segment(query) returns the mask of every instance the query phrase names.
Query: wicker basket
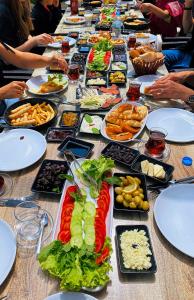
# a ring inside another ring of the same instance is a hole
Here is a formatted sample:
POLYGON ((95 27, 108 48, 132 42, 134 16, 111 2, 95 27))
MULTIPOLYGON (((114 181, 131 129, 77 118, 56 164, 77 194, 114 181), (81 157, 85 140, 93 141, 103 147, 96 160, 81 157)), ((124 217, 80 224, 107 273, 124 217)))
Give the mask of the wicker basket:
POLYGON ((155 74, 157 70, 164 62, 164 57, 162 58, 154 60, 156 61, 150 62, 146 62, 142 60, 132 59, 131 61, 133 65, 135 71, 137 75, 155 74))

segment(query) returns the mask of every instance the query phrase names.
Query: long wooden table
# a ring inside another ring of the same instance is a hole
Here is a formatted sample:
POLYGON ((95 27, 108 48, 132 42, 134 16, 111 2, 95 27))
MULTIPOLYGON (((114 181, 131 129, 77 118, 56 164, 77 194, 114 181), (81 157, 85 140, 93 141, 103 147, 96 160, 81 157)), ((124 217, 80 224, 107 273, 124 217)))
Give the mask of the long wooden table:
MULTIPOLYGON (((116 300, 120 299, 141 300, 194 300, 194 260, 183 254, 174 248, 161 234, 157 227, 153 217, 153 208, 156 196, 150 193, 149 198, 151 207, 147 217, 145 217, 140 214, 133 214, 114 216, 113 220, 112 237, 113 253, 111 259, 113 270, 110 274, 111 280, 107 287, 102 291, 93 295, 99 299, 116 300), (139 224, 146 224, 149 229, 158 269, 156 275, 141 275, 125 276, 120 274, 118 267, 115 248, 115 226, 124 224, 128 225, 139 224)), ((36 259, 35 255, 28 257, 22 257, 18 252, 14 266, 8 277, 0 288, 0 296, 9 294, 8 300, 42 300, 47 296, 55 293, 59 291, 59 286, 57 281, 49 277, 42 272, 36 259)), ((168 163, 174 165, 175 169, 173 177, 176 179, 190 175, 194 175, 193 167, 184 167, 181 162, 182 156, 189 155, 194 159, 194 144, 176 144, 170 143, 171 153, 168 163)), ((22 196, 30 193, 32 183, 38 171, 41 161, 39 161, 35 164, 22 171, 10 173, 14 183, 14 187, 12 193, 8 196, 22 196)), ((50 198, 39 194, 38 202, 42 208, 47 209, 55 220, 57 212, 59 198, 50 198)), ((4 208, 0 207, 0 218, 4 220, 13 226, 14 224, 13 208, 4 208)), ((103 139, 90 139, 95 145, 94 152, 92 157, 98 157, 104 147, 108 142, 103 139)), ((46 153, 43 158, 54 159, 59 159, 57 149, 58 144, 48 144, 46 153)), ((72 30, 64 28, 62 21, 57 28, 58 32, 72 30)), ((68 105, 61 105, 59 108, 59 114, 63 109, 76 108, 68 105)), ((68 88, 66 95, 68 99, 72 96, 72 88, 68 88)), ((34 74, 41 74, 46 71, 43 69, 37 69, 34 74)), ((164 105, 170 105, 167 101, 164 105)), ((0 247, 2 242, 0 236, 0 247)), ((78 30, 83 32, 83 28, 78 30)))

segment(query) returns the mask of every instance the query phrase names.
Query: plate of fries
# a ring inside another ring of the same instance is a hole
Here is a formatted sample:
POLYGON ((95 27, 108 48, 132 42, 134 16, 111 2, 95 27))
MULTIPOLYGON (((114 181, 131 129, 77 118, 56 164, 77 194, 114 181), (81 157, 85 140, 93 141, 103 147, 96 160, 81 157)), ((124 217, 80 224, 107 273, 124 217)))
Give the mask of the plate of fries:
POLYGON ((49 126, 54 119, 56 118, 58 111, 56 106, 52 101, 45 99, 32 98, 17 102, 12 105, 6 110, 5 115, 4 117, 6 122, 9 126, 18 127, 26 127, 35 129, 39 129, 46 126, 49 126))
POLYGON ((65 90, 68 85, 68 78, 66 75, 60 74, 44 74, 46 75, 41 75, 33 77, 30 78, 26 83, 28 87, 28 92, 32 93, 31 94, 44 96, 45 95, 49 95, 59 93, 65 90))

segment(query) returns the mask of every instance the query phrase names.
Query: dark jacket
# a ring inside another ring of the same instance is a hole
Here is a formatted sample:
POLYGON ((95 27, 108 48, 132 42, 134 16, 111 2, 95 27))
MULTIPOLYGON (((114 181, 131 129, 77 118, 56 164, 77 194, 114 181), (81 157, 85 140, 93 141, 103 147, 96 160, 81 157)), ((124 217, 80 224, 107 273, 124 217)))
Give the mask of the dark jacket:
POLYGON ((37 2, 34 6, 32 10, 32 19, 34 27, 34 31, 33 34, 36 35, 44 33, 54 33, 55 30, 57 26, 56 22, 51 9, 46 9, 41 3, 37 2))

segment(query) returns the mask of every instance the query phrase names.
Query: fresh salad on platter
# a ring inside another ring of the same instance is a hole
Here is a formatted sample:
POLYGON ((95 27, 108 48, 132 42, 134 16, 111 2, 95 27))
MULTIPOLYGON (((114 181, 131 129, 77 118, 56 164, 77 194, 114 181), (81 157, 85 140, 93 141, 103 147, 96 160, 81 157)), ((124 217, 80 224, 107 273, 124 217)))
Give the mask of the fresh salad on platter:
POLYGON ((47 271, 50 275, 60 279, 60 288, 63 290, 78 291, 82 288, 94 289, 98 287, 103 287, 108 283, 109 279, 108 273, 112 268, 110 264, 110 257, 112 250, 111 242, 106 224, 109 218, 112 217, 112 202, 110 190, 110 184, 118 183, 119 177, 110 177, 110 172, 114 166, 114 160, 102 156, 97 159, 85 160, 81 163, 81 169, 77 170, 78 177, 88 187, 93 200, 82 190, 71 182, 70 174, 68 178, 69 184, 65 188, 62 198, 60 214, 60 221, 57 233, 57 239, 42 249, 38 257, 40 265, 43 271, 47 271), (88 183, 86 173, 93 178, 97 184, 97 188, 88 183))
POLYGON ((111 42, 107 39, 103 39, 101 40, 93 46, 89 53, 88 58, 87 68, 92 71, 99 71, 108 70, 110 64, 111 56, 111 52, 112 46, 111 42))

